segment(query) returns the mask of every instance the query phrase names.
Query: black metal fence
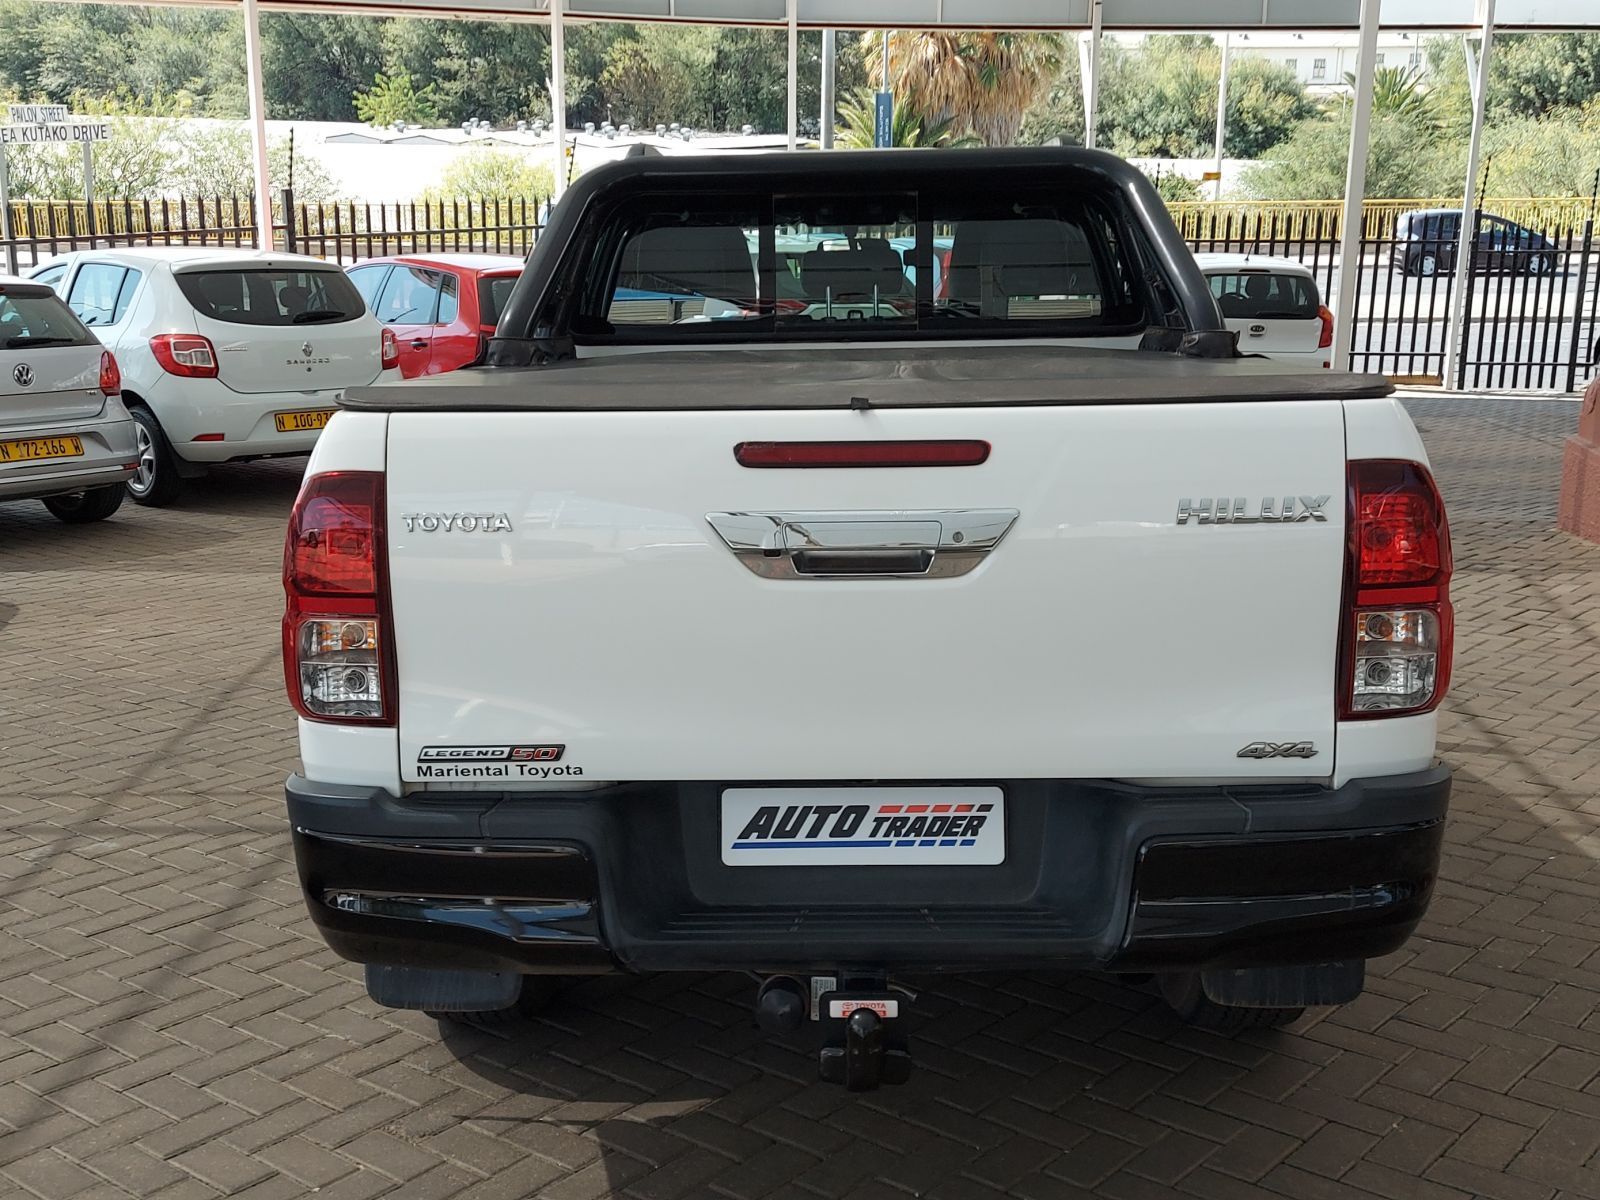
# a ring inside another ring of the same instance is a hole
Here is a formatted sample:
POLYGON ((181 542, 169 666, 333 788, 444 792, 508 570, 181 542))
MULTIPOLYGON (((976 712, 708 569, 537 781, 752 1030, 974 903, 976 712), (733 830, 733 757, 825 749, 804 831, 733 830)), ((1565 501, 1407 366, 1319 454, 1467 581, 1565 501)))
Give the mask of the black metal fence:
MULTIPOLYGON (((1348 273, 1338 259, 1341 207, 1335 204, 1174 206, 1190 248, 1198 252, 1236 252, 1292 258, 1310 267, 1328 303, 1347 279, 1356 291, 1350 366, 1356 370, 1472 388, 1574 390, 1586 382, 1600 355, 1600 271, 1595 242, 1595 202, 1521 202, 1515 210, 1519 223, 1487 210, 1475 212, 1473 245, 1478 247, 1468 279, 1454 376, 1446 381, 1456 236, 1420 242, 1401 218, 1408 202, 1378 202, 1365 210, 1357 261, 1348 273)), ((491 198, 399 203, 305 203, 286 190, 274 199, 275 244, 343 264, 390 254, 469 251, 526 256, 543 226, 549 203, 539 198, 491 198)), ((25 270, 65 251, 112 246, 177 246, 250 247, 258 245, 254 200, 248 196, 136 201, 27 201, 12 204, 11 238, 0 238, 0 269, 25 270)))
MULTIPOLYGON (((280 248, 345 263, 392 254, 434 252, 479 252, 525 256, 536 239, 549 203, 539 198, 476 198, 377 204, 344 201, 325 203, 299 201, 286 189, 273 202, 275 242, 280 248)), ((11 204, 10 238, 0 237, 0 270, 25 271, 57 255, 75 250, 114 247, 173 246, 254 247, 260 244, 253 196, 151 200, 22 201, 11 204)))

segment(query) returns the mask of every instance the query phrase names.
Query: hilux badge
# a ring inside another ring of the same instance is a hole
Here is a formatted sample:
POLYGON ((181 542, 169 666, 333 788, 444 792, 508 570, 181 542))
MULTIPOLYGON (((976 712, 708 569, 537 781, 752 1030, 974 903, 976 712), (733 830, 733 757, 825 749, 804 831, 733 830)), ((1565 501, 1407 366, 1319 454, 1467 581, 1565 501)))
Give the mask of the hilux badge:
POLYGON ((1263 498, 1253 512, 1248 498, 1223 496, 1215 499, 1205 497, 1195 500, 1185 497, 1177 502, 1176 524, 1185 525, 1192 517, 1200 524, 1296 523, 1306 521, 1327 522, 1324 510, 1332 497, 1326 494, 1317 496, 1291 496, 1263 498))

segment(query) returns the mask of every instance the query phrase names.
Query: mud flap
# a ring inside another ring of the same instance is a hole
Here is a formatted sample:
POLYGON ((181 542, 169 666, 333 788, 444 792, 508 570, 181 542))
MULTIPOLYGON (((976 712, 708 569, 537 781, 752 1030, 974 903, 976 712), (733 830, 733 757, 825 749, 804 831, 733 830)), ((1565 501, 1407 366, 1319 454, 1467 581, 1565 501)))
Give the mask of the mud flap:
POLYGON ((508 1009, 515 1005, 521 992, 522 976, 509 972, 433 969, 369 964, 365 966, 365 984, 373 1001, 388 1007, 436 1012, 490 1012, 508 1009))

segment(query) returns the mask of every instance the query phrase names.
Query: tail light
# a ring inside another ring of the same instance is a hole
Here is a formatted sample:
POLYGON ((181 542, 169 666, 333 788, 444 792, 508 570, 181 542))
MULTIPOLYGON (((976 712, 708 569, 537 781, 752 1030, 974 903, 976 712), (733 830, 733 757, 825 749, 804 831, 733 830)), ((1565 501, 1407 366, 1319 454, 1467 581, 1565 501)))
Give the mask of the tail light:
POLYGON ((159 365, 168 373, 176 376, 198 378, 214 378, 218 376, 218 360, 212 343, 206 337, 192 334, 161 334, 150 339, 150 347, 159 365))
POLYGON ((119 395, 122 391, 120 370, 115 358, 111 351, 107 350, 101 354, 98 388, 106 397, 119 395))
POLYGON ((1319 349, 1332 347, 1333 339, 1333 325, 1334 321, 1333 314, 1324 304, 1318 307, 1318 313, 1321 323, 1321 330, 1318 345, 1319 349))
POLYGON ((1448 526, 1441 498, 1428 470, 1416 462, 1358 459, 1349 465, 1348 573, 1341 648, 1340 718, 1353 719, 1415 714, 1434 710, 1447 692, 1453 653, 1453 610, 1448 596, 1452 564, 1448 526))
POLYGON ((396 367, 399 363, 400 355, 397 339, 392 329, 386 327, 381 330, 381 369, 386 370, 396 367))
POLYGON ((396 678, 387 588, 383 476, 378 472, 350 471, 314 475, 305 481, 290 516, 284 559, 285 614, 283 621, 283 650, 288 697, 302 716, 321 722, 392 726, 397 722, 396 678))

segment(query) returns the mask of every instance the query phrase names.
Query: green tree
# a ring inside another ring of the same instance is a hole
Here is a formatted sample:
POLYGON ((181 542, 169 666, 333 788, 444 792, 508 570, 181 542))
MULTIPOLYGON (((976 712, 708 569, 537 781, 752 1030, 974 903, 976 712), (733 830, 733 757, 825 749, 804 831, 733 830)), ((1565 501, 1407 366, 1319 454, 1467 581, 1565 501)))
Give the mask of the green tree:
MULTIPOLYGON (((1344 195, 1351 128, 1349 105, 1344 105, 1333 115, 1303 122, 1288 139, 1279 144, 1265 160, 1245 170, 1242 185, 1247 197, 1280 200, 1336 199, 1344 195)), ((1371 123, 1365 194, 1372 199, 1433 197, 1460 191, 1460 159, 1455 145, 1431 145, 1411 120, 1391 114, 1374 114, 1371 123)))
POLYGON ((267 12, 262 14, 263 65, 265 98, 268 112, 277 119, 333 121, 358 120, 353 98, 384 69, 382 31, 386 21, 366 16, 267 12))
POLYGON ((436 94, 432 83, 420 88, 414 86, 411 76, 405 71, 392 76, 381 73, 376 74, 372 88, 354 94, 354 110, 359 119, 371 125, 386 126, 402 121, 408 124, 427 124, 437 119, 436 94))
POLYGON ((439 118, 448 125, 479 117, 497 124, 549 113, 549 103, 545 88, 549 72, 548 34, 544 26, 473 21, 403 19, 389 21, 381 28, 385 74, 406 73, 421 87, 434 85, 439 118))
MULTIPOLYGON (((163 170, 160 194, 205 197, 247 196, 254 192, 254 157, 249 131, 238 127, 216 126, 193 131, 185 138, 181 154, 175 156, 163 170)), ((315 202, 332 199, 336 190, 333 181, 317 159, 302 150, 294 155, 293 188, 298 201, 315 202)), ((271 138, 268 145, 268 173, 274 192, 290 186, 288 138, 271 138)))
MULTIPOLYGON (((929 122, 908 105, 895 104, 891 123, 891 146, 903 148, 935 148, 975 144, 972 138, 957 140, 951 135, 951 120, 929 122)), ((876 109, 874 92, 862 87, 840 102, 836 145, 850 149, 872 148, 875 144, 876 126, 876 109)))
POLYGON ((1026 113, 1017 139, 1022 144, 1044 144, 1058 137, 1081 143, 1084 133, 1084 115, 1082 80, 1077 57, 1070 54, 1064 61, 1062 69, 1045 93, 1026 113))
POLYGON ((517 198, 544 199, 553 195, 553 173, 548 163, 532 161, 522 154, 485 147, 467 147, 459 154, 441 175, 438 183, 423 192, 423 198, 428 200, 517 198))
MULTIPOLYGON (((1130 156, 1187 158, 1208 155, 1214 151, 1217 95, 1221 62, 1220 50, 1208 35, 1151 36, 1132 49, 1107 42, 1102 46, 1102 78, 1097 125, 1098 143, 1130 156)), ((1224 152, 1231 157, 1255 158, 1291 134, 1297 124, 1317 111, 1292 72, 1265 60, 1240 56, 1231 63, 1224 152)))

